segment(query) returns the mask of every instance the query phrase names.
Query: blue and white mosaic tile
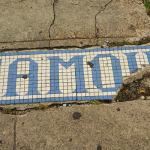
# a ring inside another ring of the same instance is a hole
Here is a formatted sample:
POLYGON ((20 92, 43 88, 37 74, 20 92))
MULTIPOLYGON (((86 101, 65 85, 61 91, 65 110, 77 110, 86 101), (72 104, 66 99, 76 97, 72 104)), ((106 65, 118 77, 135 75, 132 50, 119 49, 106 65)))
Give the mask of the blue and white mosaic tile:
POLYGON ((116 94, 117 89, 121 86, 123 77, 128 76, 139 68, 150 63, 150 46, 136 46, 132 47, 110 48, 102 48, 62 50, 37 50, 31 51, 9 52, 0 52, 0 104, 34 103, 43 102, 65 101, 88 100, 111 100, 116 94))

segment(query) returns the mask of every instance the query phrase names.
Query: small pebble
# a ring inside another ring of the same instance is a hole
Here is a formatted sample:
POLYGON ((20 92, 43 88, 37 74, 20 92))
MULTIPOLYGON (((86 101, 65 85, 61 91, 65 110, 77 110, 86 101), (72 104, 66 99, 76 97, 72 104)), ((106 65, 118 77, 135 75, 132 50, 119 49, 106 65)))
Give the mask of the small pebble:
POLYGON ((145 96, 141 96, 140 99, 145 100, 145 96))
POLYGON ((66 107, 67 105, 68 104, 63 104, 63 107, 66 107))
POLYGON ((79 112, 74 112, 73 115, 73 119, 78 120, 76 119, 80 119, 81 115, 81 113, 79 112))
POLYGON ((92 62, 88 61, 87 64, 88 65, 92 68, 94 67, 94 64, 92 62))
POLYGON ((72 142, 72 138, 69 138, 69 142, 72 142))
POLYGON ((0 144, 2 144, 2 140, 0 140, 0 144))
POLYGON ((22 76, 23 79, 27 79, 28 77, 26 74, 22 76))
POLYGON ((115 110, 120 111, 120 108, 119 107, 115 110))

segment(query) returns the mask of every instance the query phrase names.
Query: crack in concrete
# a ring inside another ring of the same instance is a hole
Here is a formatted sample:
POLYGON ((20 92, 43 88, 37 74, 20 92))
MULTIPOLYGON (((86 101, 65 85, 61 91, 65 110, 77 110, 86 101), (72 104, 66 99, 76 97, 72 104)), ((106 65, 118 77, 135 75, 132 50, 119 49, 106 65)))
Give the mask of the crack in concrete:
POLYGON ((16 150, 16 129, 17 117, 15 115, 14 122, 14 127, 13 128, 14 132, 14 136, 13 143, 14 141, 13 146, 13 150, 16 150))
POLYGON ((98 45, 98 41, 99 35, 98 37, 99 32, 99 28, 97 26, 97 17, 101 12, 105 11, 105 10, 113 1, 114 0, 110 0, 109 2, 104 5, 103 9, 100 9, 96 15, 95 16, 95 37, 97 40, 96 44, 97 43, 96 45, 98 45))
MULTIPOLYGON (((39 40, 29 40, 23 41, 25 40, 15 41, 5 41, 1 42, 0 40, 0 44, 7 44, 12 43, 10 44, 15 43, 20 43, 27 42, 25 43, 29 42, 33 43, 34 42, 40 42, 49 41, 49 39, 43 39, 39 40)), ((95 35, 94 37, 91 37, 87 38, 89 37, 85 37, 71 38, 72 37, 68 38, 62 38, 50 39, 53 40, 78 40, 82 39, 80 40, 84 39, 87 40, 85 39, 89 40, 88 39, 90 40, 95 39, 95 35)), ((106 37, 102 36, 101 37, 97 37, 102 39, 107 38, 132 38, 133 37, 133 38, 137 36, 105 36, 106 37)))
MULTIPOLYGON (((39 104, 30 104, 32 105, 25 107, 27 106, 19 107, 21 106, 15 107, 15 106, 10 108, 6 106, 2 107, 0 107, 0 112, 3 114, 18 115, 23 115, 27 113, 27 112, 41 110, 46 110, 52 108, 67 107, 73 106, 76 105, 89 105, 93 104, 95 105, 109 103, 109 104, 112 103, 112 100, 108 100, 110 99, 106 100, 97 100, 85 101, 75 102, 77 101, 72 102, 60 103, 56 103, 46 104, 42 103, 38 105, 39 104)), ((16 132, 13 133, 16 134, 16 132)), ((14 138, 16 136, 15 134, 14 138)))
MULTIPOLYGON (((11 51, 11 50, 15 51, 30 50, 36 50, 43 49, 52 50, 57 48, 58 49, 62 49, 77 48, 83 49, 85 48, 89 48, 97 46, 101 47, 103 46, 97 43, 95 44, 89 45, 75 46, 77 45, 72 46, 66 45, 68 46, 58 46, 60 45, 51 47, 50 46, 46 47, 31 47, 15 48, 11 48, 13 47, 7 48, 0 48, 0 52, 11 51)), ((116 39, 123 39, 123 41, 122 42, 118 41, 119 42, 115 41, 109 42, 108 47, 122 46, 127 45, 140 45, 149 44, 150 42, 150 37, 145 37, 138 40, 133 41, 129 41, 123 38, 124 37, 120 38, 116 37, 116 39)), ((97 38, 97 40, 101 39, 105 39, 105 38, 97 38)), ((106 38, 106 40, 107 39, 109 38, 106 38)), ((8 44, 7 42, 6 44, 8 44)), ((87 39, 88 41, 88 38, 87 39)))
POLYGON ((51 29, 55 22, 56 15, 55 10, 55 5, 57 1, 58 0, 53 0, 52 7, 53 5, 53 19, 49 27, 49 47, 50 47, 51 33, 51 29))

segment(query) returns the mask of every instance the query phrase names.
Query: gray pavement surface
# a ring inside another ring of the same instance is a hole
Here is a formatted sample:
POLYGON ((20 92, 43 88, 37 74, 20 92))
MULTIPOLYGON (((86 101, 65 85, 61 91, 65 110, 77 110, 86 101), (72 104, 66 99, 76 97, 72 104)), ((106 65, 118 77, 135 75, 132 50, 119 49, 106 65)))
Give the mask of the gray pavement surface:
POLYGON ((21 115, 15 115, 4 114, 0 113, 0 133, 1 137, 0 150, 62 150, 97 150, 97 146, 101 146, 103 150, 149 150, 150 146, 150 108, 150 100, 137 100, 137 101, 118 103, 107 104, 91 105, 85 105, 65 107, 53 108, 42 110, 33 110, 25 113, 21 115), (81 117, 73 117, 74 112, 79 112, 81 115, 81 117))
POLYGON ((3 114, 0 114, 0 150, 10 150, 16 148, 14 147, 15 145, 15 135, 14 137, 15 133, 15 116, 3 114))
POLYGON ((94 46, 101 46, 105 45, 109 42, 119 44, 120 42, 134 44, 134 42, 144 43, 148 43, 150 36, 150 18, 147 14, 144 6, 142 0, 86 0, 21 0, 0 0, 0 34, 0 49, 4 50, 7 49, 43 48, 64 47, 68 47, 75 46, 73 47, 94 46))
MULTIPOLYGON (((134 44, 146 44, 150 43, 150 18, 147 14, 144 6, 142 0, 0 0, 0 50, 31 49, 54 48, 58 47, 62 48, 73 47, 100 46, 112 46, 134 44)), ((101 150, 150 150, 150 100, 138 100, 130 102, 108 104, 92 105, 86 105, 52 108, 41 110, 34 110, 17 115, 5 114, 0 111, 0 150, 99 150, 101 146, 101 150), (75 120, 72 116, 74 112, 81 112, 81 117, 75 120)))

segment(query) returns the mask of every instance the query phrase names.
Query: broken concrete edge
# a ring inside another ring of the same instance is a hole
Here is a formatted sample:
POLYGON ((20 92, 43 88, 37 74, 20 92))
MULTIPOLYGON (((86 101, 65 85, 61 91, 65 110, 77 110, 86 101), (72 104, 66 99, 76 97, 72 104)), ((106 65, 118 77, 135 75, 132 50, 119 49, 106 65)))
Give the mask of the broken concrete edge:
POLYGON ((37 110, 46 110, 51 108, 68 107, 75 105, 93 105, 108 104, 112 103, 112 100, 94 100, 88 101, 84 100, 86 101, 73 101, 57 102, 46 102, 27 104, 16 104, 12 105, 14 104, 8 105, 0 105, 0 112, 4 114, 18 115, 22 115, 26 113, 27 112, 34 110, 36 111, 37 110))
POLYGON ((132 73, 129 77, 124 77, 123 80, 122 86, 119 88, 116 95, 113 99, 113 101, 120 102, 135 100, 140 98, 144 100, 147 99, 145 100, 150 100, 150 96, 149 92, 150 88, 149 89, 150 85, 146 86, 143 81, 147 79, 149 79, 150 81, 150 65, 145 65, 147 66, 143 66, 140 70, 139 68, 136 72, 132 73))
POLYGON ((4 51, 15 50, 19 51, 18 50, 43 49, 53 49, 58 48, 56 49, 69 48, 83 48, 92 47, 96 47, 98 46, 103 48, 108 47, 115 47, 129 45, 150 45, 150 37, 100 37, 98 38, 81 38, 63 39, 42 40, 40 41, 20 41, 4 42, 0 42, 0 52, 4 51), (51 43, 49 46, 49 42, 51 43))
POLYGON ((119 46, 132 45, 150 45, 150 37, 136 38, 137 37, 133 38, 129 38, 123 41, 111 42, 110 42, 109 46, 111 47, 115 46, 119 46))
MULTIPOLYGON (((23 48, 15 49, 11 50, 13 49, 8 49, 0 50, 0 53, 5 52, 18 52, 25 51, 23 52, 37 51, 39 50, 44 51, 59 50, 68 50, 66 49, 74 51, 72 50, 80 50, 88 48, 89 49, 98 48, 102 48, 98 46, 94 46, 90 45, 91 46, 78 47, 74 46, 70 46, 68 47, 62 46, 54 48, 45 47, 39 48, 23 48)), ((132 46, 134 46, 133 44, 132 46)))
MULTIPOLYGON (((0 53, 3 52, 15 52, 24 51, 31 52, 29 51, 43 50, 41 51, 46 50, 65 50, 63 49, 75 50, 82 49, 80 50, 88 48, 89 50, 95 48, 122 48, 126 47, 124 48, 129 47, 140 46, 140 45, 135 45, 137 44, 131 45, 133 44, 126 43, 122 44, 124 43, 119 43, 118 46, 116 46, 114 45, 113 47, 113 42, 111 46, 106 45, 100 46, 88 45, 80 47, 74 46, 64 46, 54 47, 50 47, 34 48, 22 48, 16 49, 18 48, 14 49, 0 49, 0 53)), ((141 44, 142 47, 143 46, 145 45, 146 46, 148 45, 149 47, 150 43, 147 44, 141 44)))
MULTIPOLYGON (((0 105, 0 113, 4 114, 17 115, 23 115, 27 113, 27 112, 40 110, 42 111, 47 110, 53 108, 68 107, 80 105, 84 106, 85 105, 110 105, 116 103, 126 103, 130 101, 118 101, 118 102, 113 99, 114 100, 104 100, 106 101, 99 100, 83 101, 72 101, 68 102, 70 101, 62 102, 53 102, 41 103, 27 104, 23 104, 7 105, 0 105)), ((143 99, 139 98, 141 99, 134 99, 137 101, 146 101, 143 99)), ((149 98, 148 96, 146 100, 149 100, 150 100, 150 95, 149 98)))

